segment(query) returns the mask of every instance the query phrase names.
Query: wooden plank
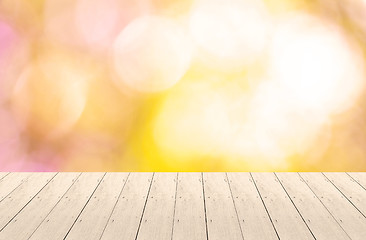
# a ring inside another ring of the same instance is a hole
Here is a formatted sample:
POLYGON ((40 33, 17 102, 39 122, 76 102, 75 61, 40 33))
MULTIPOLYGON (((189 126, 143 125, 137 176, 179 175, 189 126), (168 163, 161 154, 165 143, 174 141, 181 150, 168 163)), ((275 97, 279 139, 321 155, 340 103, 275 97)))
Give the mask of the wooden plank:
POLYGON ((300 215, 294 206, 279 182, 274 173, 252 173, 253 180, 254 180, 258 190, 272 220, 280 239, 314 239, 310 231, 300 215))
POLYGON ((95 239, 100 239, 104 229, 121 192, 128 176, 128 173, 107 173, 100 184, 98 188, 93 195, 93 196, 85 208, 67 236, 66 239, 86 239, 90 240, 95 239))
POLYGON ((153 239, 166 240, 171 239, 172 235, 173 219, 176 192, 177 180, 177 173, 155 173, 150 192, 139 230, 138 232, 137 239, 146 239, 148 240, 153 239))
POLYGON ((66 236, 71 227, 89 200, 101 181, 105 173, 83 173, 76 181, 73 185, 60 201, 31 236, 30 239, 54 239, 52 240, 62 239, 66 236))
POLYGON ((366 172, 348 172, 350 173, 346 173, 350 176, 360 185, 365 189, 366 189, 366 172))
POLYGON ((365 216, 366 216, 366 191, 353 179, 350 176, 343 172, 334 172, 330 173, 324 173, 325 175, 348 200, 365 216))
POLYGON ((232 173, 227 173, 228 178, 233 197, 237 211, 242 231, 245 239, 278 239, 276 232, 269 217, 251 177, 249 173, 230 172, 232 173))
POLYGON ((10 173, 8 172, 0 172, 0 180, 1 180, 10 173))
POLYGON ((182 173, 184 172, 178 174, 178 180, 176 202, 174 217, 173 234, 172 240, 201 240, 206 239, 206 230, 205 215, 203 193, 202 173, 182 173))
POLYGON ((32 173, 26 181, 25 181, 5 198, 0 203, 0 229, 2 229, 8 224, 11 219, 21 211, 23 207, 27 205, 37 194, 57 173, 32 173))
POLYGON ((34 198, 37 194, 57 173, 32 173, 26 181, 18 187, 2 201, 0 203, 0 229, 3 229, 16 214, 34 198))
POLYGON ((337 221, 352 239, 357 240, 366 239, 366 220, 362 214, 355 208, 349 202, 329 181, 322 173, 300 173, 301 176, 312 190, 318 198, 335 218, 337 221))
MULTIPOLYGON (((36 197, 0 232, 0 240, 17 239, 28 239, 34 231, 45 218, 66 192, 74 182, 81 173, 58 173, 36 197)), ((39 175, 37 173, 37 178, 39 175)))
POLYGON ((131 240, 135 239, 138 231, 139 224, 141 220, 144 208, 147 198, 153 177, 153 173, 141 172, 143 173, 138 173, 134 172, 136 173, 131 173, 117 202, 111 216, 105 229, 101 239, 105 240, 110 239, 115 239, 117 238, 122 239, 131 240))
POLYGON ((296 173, 276 173, 277 176, 287 193, 290 197, 293 203, 301 214, 314 235, 316 239, 330 239, 337 240, 350 239, 349 237, 333 217, 319 200, 309 188, 300 176, 296 173))
POLYGON ((225 173, 203 173, 204 185, 204 194, 206 206, 207 225, 208 235, 208 239, 213 240, 220 240, 224 239, 239 240, 243 239, 238 218, 233 201, 228 183, 228 181, 225 173))
POLYGON ((15 189, 20 186, 23 182, 27 180, 31 173, 25 172, 19 172, 15 173, 10 173, 7 177, 0 180, 0 202, 5 198, 15 189))
POLYGON ((158 239, 244 239, 277 239, 276 231, 280 239, 313 239, 312 233, 316 239, 366 239, 366 218, 363 214, 366 210, 366 190, 363 186, 366 173, 276 173, 231 173, 203 173, 203 181, 201 173, 159 173, 154 177, 153 173, 131 173, 127 179, 127 173, 108 173, 103 177, 103 173, 84 173, 75 181, 79 173, 12 173, 5 175, 0 172, 0 209, 0 240, 5 239, 68 239, 158 239))

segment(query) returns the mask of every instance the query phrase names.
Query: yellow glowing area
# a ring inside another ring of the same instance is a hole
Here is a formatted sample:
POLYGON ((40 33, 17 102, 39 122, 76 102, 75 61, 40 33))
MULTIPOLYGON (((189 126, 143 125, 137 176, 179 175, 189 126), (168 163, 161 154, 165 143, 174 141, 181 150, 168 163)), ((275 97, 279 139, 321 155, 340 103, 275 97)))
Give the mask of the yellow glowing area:
POLYGON ((341 5, 331 1, 275 0, 153 0, 120 1, 116 0, 46 0, 22 1, 0 1, 0 171, 366 171, 366 165, 366 102, 366 61, 366 4, 362 1, 345 0, 341 5))
POLYGON ((178 92, 174 92, 171 96, 167 98, 166 102, 162 108, 160 115, 157 117, 154 132, 155 141, 165 150, 180 155, 194 156, 196 154, 203 154, 213 155, 217 153, 221 153, 225 149, 227 140, 231 138, 231 124, 229 115, 230 107, 230 101, 225 94, 218 94, 211 88, 204 84, 193 84, 187 86, 178 92), (204 91, 205 95, 201 95, 202 91, 204 91))
MULTIPOLYGON (((178 92, 174 92, 167 99, 156 119, 154 131, 155 140, 159 148, 177 158, 189 159, 196 156, 206 157, 223 156, 230 162, 234 159, 238 163, 242 163, 248 166, 256 167, 260 166, 287 167, 286 158, 295 154, 302 154, 308 150, 313 142, 318 138, 321 131, 323 135, 329 134, 328 119, 321 115, 312 116, 313 112, 300 111, 290 103, 281 94, 278 87, 273 83, 260 85, 249 97, 245 91, 235 84, 231 84, 216 89, 208 84, 195 84, 186 85, 178 92), (289 127, 293 130, 288 131, 289 127)), ((323 140, 323 145, 328 145, 327 135, 323 140)), ((324 151, 320 147, 318 151, 324 151)))

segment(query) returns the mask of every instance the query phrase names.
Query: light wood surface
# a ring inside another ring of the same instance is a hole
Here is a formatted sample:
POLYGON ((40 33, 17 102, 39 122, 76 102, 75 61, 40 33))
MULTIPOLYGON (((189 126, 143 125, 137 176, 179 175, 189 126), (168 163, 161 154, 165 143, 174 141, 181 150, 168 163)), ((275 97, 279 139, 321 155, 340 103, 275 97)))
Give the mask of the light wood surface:
POLYGON ((131 173, 123 190, 116 204, 112 214, 108 222, 102 237, 103 240, 108 239, 135 239, 137 235, 139 227, 140 222, 143 215, 150 189, 151 185, 154 175, 153 173, 131 173))
POLYGON ((76 181, 66 194, 56 206, 44 220, 31 236, 30 239, 51 239, 55 240, 60 239, 64 239, 68 233, 70 229, 77 220, 80 214, 86 205, 89 201, 105 174, 103 173, 83 173, 76 181))
POLYGON ((252 173, 252 176, 257 187, 260 193, 262 199, 266 207, 274 225, 281 240, 282 239, 314 239, 314 238, 307 225, 302 217, 299 213, 296 208, 288 197, 285 191, 279 182, 274 173, 252 173))
POLYGON ((0 182, 2 179, 3 178, 10 173, 8 172, 0 172, 0 182))
POLYGON ((362 172, 349 172, 351 173, 347 173, 350 177, 356 181, 361 186, 365 189, 366 189, 366 174, 362 172))
POLYGON ((243 233, 245 239, 278 239, 276 232, 272 223, 265 208, 257 190, 249 173, 227 173, 231 190, 233 195, 233 197, 238 214, 239 220, 243 233))
POLYGON ((32 173, 25 182, 24 182, 0 202, 0 229, 2 229, 7 225, 9 221, 17 215, 22 209, 25 206, 45 187, 56 174, 57 173, 43 173, 39 174, 35 173, 32 173))
POLYGON ((301 176, 312 190, 318 198, 328 210, 332 214, 339 224, 347 233, 352 239, 359 240, 366 239, 366 219, 343 195, 323 174, 319 173, 300 173, 301 176))
POLYGON ((24 182, 25 182, 30 175, 32 173, 10 173, 10 174, 3 176, 3 177, 0 181, 0 201, 1 201, 5 198, 13 191, 18 187, 24 182))
POLYGON ((302 178, 296 173, 278 173, 276 174, 286 192, 297 209, 302 216, 316 238, 317 239, 331 239, 335 240, 350 239, 346 233, 320 201, 316 196, 306 185, 302 178))
POLYGON ((100 238, 106 225, 110 215, 124 185, 128 176, 128 173, 107 173, 85 208, 78 218, 74 225, 67 236, 67 239, 86 239, 91 240, 100 238))
POLYGON ((240 226, 238 217, 232 197, 228 182, 227 177, 225 173, 203 173, 204 184, 204 188, 206 208, 208 238, 215 240, 228 239, 239 240, 243 239, 242 231, 240 226))
POLYGON ((141 222, 137 237, 138 240, 144 240, 155 239, 166 240, 171 239, 173 224, 174 210, 176 197, 177 177, 177 173, 155 173, 150 192, 146 205, 146 207, 141 222))
POLYGON ((223 173, 151 173, 147 172, 121 173, 34 173, 0 172, 0 240, 22 239, 119 239, 134 240, 138 239, 161 240, 199 240, 294 239, 366 239, 366 173, 243 173, 237 172, 223 173))
POLYGON ((366 216, 366 191, 353 179, 348 175, 345 173, 331 172, 333 173, 324 173, 324 174, 334 185, 348 200, 350 202, 364 215, 362 216, 366 216))
POLYGON ((205 208, 203 198, 204 198, 202 185, 203 185, 201 173, 178 173, 178 180, 176 202, 174 217, 173 233, 172 240, 184 240, 188 239, 193 240, 202 240, 206 239, 206 223, 205 208))
POLYGON ((17 215, 3 230, 0 235, 0 240, 15 239, 28 239, 34 231, 40 224, 43 220, 52 210, 70 187, 80 175, 80 173, 58 173, 42 191, 38 194, 36 198, 32 201, 21 211, 17 215))

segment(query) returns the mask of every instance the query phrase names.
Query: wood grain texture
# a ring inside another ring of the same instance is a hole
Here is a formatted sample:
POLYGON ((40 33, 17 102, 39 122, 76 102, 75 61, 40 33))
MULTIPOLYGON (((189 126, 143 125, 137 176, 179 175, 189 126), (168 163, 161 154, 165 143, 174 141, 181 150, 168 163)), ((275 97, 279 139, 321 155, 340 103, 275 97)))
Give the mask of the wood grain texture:
POLYGON ((330 173, 323 173, 349 201, 365 216, 366 216, 366 191, 353 179, 348 175, 346 173, 338 172, 334 172, 330 173))
POLYGON ((85 208, 77 220, 67 236, 66 239, 86 239, 91 240, 96 239, 100 239, 101 236, 114 207, 117 200, 122 190, 128 176, 128 173, 107 173, 85 208))
POLYGON ((105 229, 101 239, 103 240, 110 239, 115 239, 117 235, 119 239, 134 240, 136 237, 141 219, 142 217, 145 205, 154 174, 152 173, 131 173, 117 202, 105 229))
POLYGON ((70 229, 73 225, 85 206, 100 183, 105 174, 106 173, 83 173, 76 181, 73 185, 56 206, 44 220, 31 236, 30 239, 51 239, 55 240, 60 239, 64 239, 70 229))
POLYGON ((202 173, 178 173, 178 181, 176 201, 175 211, 174 218, 173 235, 172 240, 184 240, 188 239, 193 240, 202 240, 206 239, 206 229, 205 216, 204 201, 202 183, 202 173))
POLYGON ((2 229, 9 223, 11 219, 15 217, 38 193, 57 173, 32 173, 29 178, 13 191, 4 199, 0 203, 0 229, 2 229))
POLYGON ((364 172, 348 172, 350 173, 346 173, 350 176, 366 190, 366 173, 364 172))
POLYGON ((227 173, 228 178, 233 197, 238 214, 239 220, 244 237, 244 239, 278 239, 275 230, 264 206, 261 200, 257 190, 249 173, 227 173))
POLYGON ((333 185, 323 174, 319 173, 300 173, 301 176, 312 190, 315 194, 334 217, 337 221, 351 238, 352 239, 357 240, 366 239, 366 219, 333 185))
POLYGON ((1 180, 10 173, 8 172, 0 172, 0 180, 1 180))
POLYGON ((253 178, 266 207, 276 229, 280 239, 314 239, 310 231, 301 216, 288 197, 285 191, 274 174, 275 173, 252 173, 253 178))
POLYGON ((208 232, 208 239, 217 240, 226 239, 239 240, 243 239, 240 227, 238 218, 233 201, 228 183, 228 181, 225 173, 203 173, 204 185, 204 194, 206 205, 207 224, 208 232))
POLYGON ((155 173, 150 192, 147 202, 145 210, 137 237, 138 240, 144 240, 155 239, 166 240, 171 239, 172 235, 173 223, 175 200, 176 195, 177 177, 177 173, 155 173))
POLYGON ((308 187, 301 177, 296 173, 276 173, 277 176, 293 203, 301 214, 311 230, 315 237, 315 238, 319 240, 324 239, 324 240, 329 239, 337 240, 350 239, 346 233, 320 201, 317 198, 313 192, 308 187))
POLYGON ((58 173, 47 185, 37 195, 12 221, 8 224, 4 230, 0 232, 0 240, 17 239, 28 239, 34 231, 50 212, 74 182, 80 175, 80 173, 58 173))
POLYGON ((20 186, 23 182, 27 180, 27 178, 32 174, 30 173, 11 173, 6 177, 2 178, 0 181, 0 202, 10 194, 15 189, 20 186))
POLYGON ((147 172, 121 173, 0 173, 0 240, 17 239, 99 239, 108 240, 113 239, 134 240, 138 239, 165 240, 194 240, 299 239, 348 239, 362 240, 366 239, 366 219, 365 214, 366 190, 365 185, 366 173, 205 173, 151 173, 147 172))

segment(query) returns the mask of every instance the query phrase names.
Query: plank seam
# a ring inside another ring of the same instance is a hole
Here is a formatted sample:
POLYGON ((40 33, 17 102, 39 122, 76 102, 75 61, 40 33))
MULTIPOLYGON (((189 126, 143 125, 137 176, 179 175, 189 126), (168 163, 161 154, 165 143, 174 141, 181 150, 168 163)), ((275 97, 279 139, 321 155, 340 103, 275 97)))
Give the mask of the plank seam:
POLYGON ((18 184, 20 185, 18 185, 10 192, 5 196, 0 201, 1 202, 5 199, 11 194, 19 187, 25 182, 27 182, 29 177, 31 176, 28 176, 21 180, 22 181, 18 184))
POLYGON ((173 220, 172 227, 171 236, 171 240, 173 239, 173 235, 174 225, 175 220, 176 204, 177 196, 178 182, 178 178, 179 174, 177 171, 176 181, 176 185, 175 198, 174 205, 173 220))
POLYGON ((9 171, 7 174, 0 178, 0 182, 1 181, 7 176, 11 173, 9 171))
POLYGON ((308 225, 300 212, 290 196, 283 184, 281 182, 276 173, 274 173, 275 176, 279 182, 283 189, 293 205, 303 221, 307 227, 314 239, 316 239, 315 235, 313 233, 308 225))
POLYGON ((90 196, 85 204, 76 218, 74 222, 71 226, 63 239, 65 240, 68 235, 75 224, 85 208, 94 194, 95 192, 98 188, 102 182, 106 174, 105 172, 104 174, 90 196))
POLYGON ((204 183, 203 172, 201 172, 201 174, 202 187, 203 195, 204 206, 205 220, 205 225, 206 235, 206 239, 208 240, 208 231, 207 220, 206 207, 205 192, 204 187, 204 183))
POLYGON ((0 229, 0 232, 16 217, 32 200, 47 186, 58 173, 57 173, 42 187, 41 188, 26 204, 10 219, 3 228, 0 229))
POLYGON ((106 223, 105 227, 104 227, 99 239, 101 239, 102 238, 106 228, 107 228, 107 226, 114 211, 117 204, 118 203, 122 193, 127 182, 131 173, 129 173, 121 190, 118 196, 116 203, 114 205, 110 215, 106 223))
POLYGON ((348 234, 347 232, 341 225, 338 221, 329 210, 322 201, 316 194, 305 180, 300 174, 298 171, 297 173, 303 181, 314 194, 321 203, 333 218, 337 223, 350 239, 352 239, 348 234))
POLYGON ((327 179, 328 179, 329 182, 344 196, 350 204, 354 206, 354 208, 356 208, 361 214, 365 219, 366 217, 358 208, 355 204, 351 201, 350 200, 336 185, 337 184, 333 183, 322 171, 323 176, 327 179))
POLYGON ((273 221, 266 206, 259 190, 252 175, 252 173, 249 173, 251 177, 255 187, 259 195, 263 205, 266 211, 268 216, 275 231, 278 238, 279 240, 280 238, 275 226, 274 225, 273 221))
POLYGON ((353 175, 348 174, 350 173, 344 172, 350 177, 359 185, 365 190, 366 190, 366 188, 356 179, 351 176, 353 175))
POLYGON ((144 214, 146 207, 150 192, 153 181, 154 180, 155 172, 154 172, 152 177, 151 180, 151 181, 148 191, 145 202, 141 216, 140 220, 136 234, 135 240, 137 239, 141 225, 144 214))
POLYGON ((244 240, 244 237, 240 222, 238 214, 235 203, 231 188, 229 179, 226 171, 225 173, 226 179, 228 184, 232 199, 233 203, 237 218, 239 226, 241 232, 242 238, 244 240))
POLYGON ((31 234, 28 239, 30 239, 32 236, 42 224, 44 221, 49 215, 61 200, 65 195, 74 184, 80 176, 83 173, 80 173, 75 179, 75 180, 65 192, 52 208, 42 221, 40 223, 31 234))

